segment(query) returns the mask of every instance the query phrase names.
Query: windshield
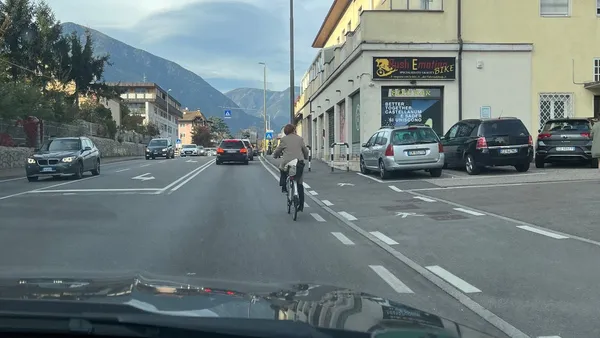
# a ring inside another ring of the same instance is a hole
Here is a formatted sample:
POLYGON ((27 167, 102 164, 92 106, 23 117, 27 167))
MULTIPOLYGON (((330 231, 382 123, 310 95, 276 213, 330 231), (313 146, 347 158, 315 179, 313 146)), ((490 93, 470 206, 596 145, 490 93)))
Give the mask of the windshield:
POLYGON ((150 147, 166 147, 168 144, 167 140, 153 140, 147 145, 150 147))
POLYGON ((408 145, 418 143, 436 143, 440 141, 437 135, 432 129, 426 128, 417 128, 415 129, 397 130, 392 133, 392 139, 391 141, 393 145, 408 145))
POLYGON ((193 148, 197 148, 197 146, 192 144, 193 145, 185 145, 182 147, 188 149, 193 148))
POLYGON ((239 149, 244 148, 244 145, 242 141, 238 140, 223 140, 219 146, 219 147, 225 149, 239 149))
POLYGON ((44 144, 40 149, 44 151, 76 151, 81 149, 81 143, 79 139, 55 139, 44 144))
POLYGON ((590 122, 586 120, 563 120, 559 121, 550 121, 544 125, 543 131, 547 132, 558 131, 588 131, 591 129, 590 122))

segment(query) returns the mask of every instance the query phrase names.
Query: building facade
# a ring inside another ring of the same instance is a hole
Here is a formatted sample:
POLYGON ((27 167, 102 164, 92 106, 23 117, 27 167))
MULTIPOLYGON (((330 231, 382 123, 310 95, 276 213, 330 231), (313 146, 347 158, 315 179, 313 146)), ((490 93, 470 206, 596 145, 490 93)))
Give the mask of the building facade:
POLYGON ((165 90, 156 84, 143 82, 145 83, 111 83, 108 85, 119 87, 125 92, 120 95, 124 103, 128 106, 130 113, 144 117, 144 124, 153 124, 157 126, 160 131, 160 137, 169 138, 175 143, 178 137, 178 122, 183 116, 180 103, 165 90))
POLYGON ((313 48, 319 48, 316 58, 302 80, 300 96, 295 105, 298 124, 303 136, 311 145, 315 156, 328 156, 330 143, 338 142, 351 144, 353 156, 359 155, 360 147, 381 125, 402 125, 414 122, 426 123, 442 135, 456 122, 468 118, 510 116, 521 118, 532 134, 536 136, 540 125, 550 118, 573 116, 600 116, 600 46, 594 37, 600 29, 600 2, 590 0, 335 0, 313 43, 313 48))
POLYGON ((192 144, 192 132, 194 127, 198 125, 207 126, 208 124, 207 120, 203 114, 200 110, 194 111, 190 111, 184 108, 183 113, 183 117, 179 121, 179 139, 181 139, 182 144, 192 144))

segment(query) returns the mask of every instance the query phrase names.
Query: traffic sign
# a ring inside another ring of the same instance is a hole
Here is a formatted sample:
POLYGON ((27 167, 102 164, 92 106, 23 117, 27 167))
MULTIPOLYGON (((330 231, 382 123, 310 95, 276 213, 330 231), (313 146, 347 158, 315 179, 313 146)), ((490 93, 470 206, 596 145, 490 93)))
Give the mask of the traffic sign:
POLYGON ((265 139, 270 140, 274 139, 273 138, 273 131, 271 130, 267 130, 265 135, 265 139))
POLYGON ((224 113, 224 118, 227 119, 231 118, 232 117, 232 113, 231 110, 225 110, 224 113))
POLYGON ((181 144, 182 140, 181 142, 181 139, 177 139, 176 142, 176 144, 181 144))

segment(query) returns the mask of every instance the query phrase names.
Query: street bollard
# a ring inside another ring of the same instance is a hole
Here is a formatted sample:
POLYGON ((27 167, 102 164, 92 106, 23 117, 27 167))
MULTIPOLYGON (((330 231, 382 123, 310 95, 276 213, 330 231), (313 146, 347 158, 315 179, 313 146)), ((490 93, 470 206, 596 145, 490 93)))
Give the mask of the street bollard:
POLYGON ((308 161, 308 170, 310 173, 311 169, 312 152, 312 149, 310 145, 307 146, 309 152, 308 161))
POLYGON ((334 172, 334 147, 337 145, 346 147, 346 171, 348 172, 350 171, 349 166, 350 151, 350 147, 348 143, 332 143, 330 147, 330 160, 331 172, 334 172))

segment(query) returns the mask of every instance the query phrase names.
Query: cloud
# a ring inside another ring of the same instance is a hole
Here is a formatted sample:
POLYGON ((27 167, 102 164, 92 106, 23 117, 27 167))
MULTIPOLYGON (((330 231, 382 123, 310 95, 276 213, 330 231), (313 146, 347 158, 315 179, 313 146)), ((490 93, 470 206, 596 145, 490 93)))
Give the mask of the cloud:
MULTIPOLYGON (((146 0, 142 2, 107 0, 100 2, 77 1, 49 0, 48 2, 62 21, 72 21, 91 27, 122 41, 178 63, 200 75, 221 90, 226 90, 241 86, 262 87, 262 67, 257 62, 267 62, 269 87, 277 91, 289 87, 289 1, 281 0, 146 0)), ((316 0, 295 0, 295 61, 296 86, 318 51, 309 47, 330 5, 330 1, 316 0)))

